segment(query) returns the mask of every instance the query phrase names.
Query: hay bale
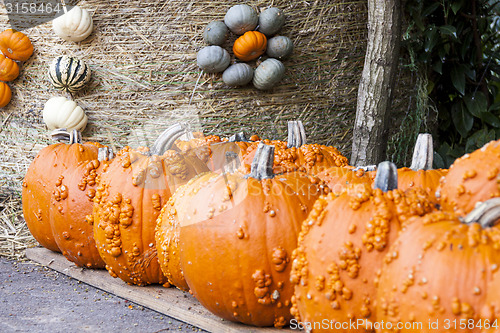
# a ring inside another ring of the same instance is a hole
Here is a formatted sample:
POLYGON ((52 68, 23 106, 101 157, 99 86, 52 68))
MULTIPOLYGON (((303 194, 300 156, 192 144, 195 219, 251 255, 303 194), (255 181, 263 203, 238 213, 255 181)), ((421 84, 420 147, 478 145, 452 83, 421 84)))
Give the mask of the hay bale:
MULTIPOLYGON (((54 34, 50 22, 25 30, 35 48, 35 55, 22 65, 20 77, 11 85, 13 92, 12 102, 0 111, 0 185, 5 193, 13 193, 19 198, 21 182, 27 168, 38 151, 50 141, 41 115, 44 104, 52 96, 63 95, 50 86, 46 76, 48 66, 54 57, 63 54, 79 57, 89 64, 94 75, 89 88, 72 95, 73 99, 86 110, 90 123, 83 134, 84 140, 96 141, 112 146, 115 151, 128 144, 134 146, 152 143, 153 137, 168 125, 179 120, 189 121, 195 130, 201 130, 206 134, 228 135, 241 131, 272 139, 286 139, 286 121, 300 119, 305 123, 309 141, 335 145, 348 156, 350 148, 351 126, 354 118, 358 83, 362 70, 366 41, 366 1, 319 0, 307 1, 247 1, 249 5, 260 11, 271 5, 281 8, 287 16, 286 22, 280 33, 291 38, 294 44, 294 53, 284 61, 286 72, 284 80, 272 91, 262 92, 252 87, 230 88, 223 83, 220 74, 201 74, 196 64, 196 52, 204 46, 202 35, 205 25, 214 20, 222 20, 227 10, 239 1, 201 0, 143 1, 88 0, 78 3, 93 14, 95 30, 87 40, 76 44, 64 41, 54 34)), ((10 28, 4 6, 0 6, 0 29, 10 28)), ((230 51, 234 36, 223 46, 230 51)))

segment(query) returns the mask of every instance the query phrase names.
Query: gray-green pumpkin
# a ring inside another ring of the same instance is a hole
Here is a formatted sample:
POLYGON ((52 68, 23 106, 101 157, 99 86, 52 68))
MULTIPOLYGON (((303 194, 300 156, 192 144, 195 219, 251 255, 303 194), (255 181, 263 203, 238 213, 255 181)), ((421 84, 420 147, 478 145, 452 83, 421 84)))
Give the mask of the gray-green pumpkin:
POLYGON ((83 88, 91 80, 91 71, 89 66, 82 60, 64 55, 65 56, 59 56, 54 59, 50 65, 48 76, 51 83, 56 89, 71 92, 75 92, 83 88))
POLYGON ((215 73, 224 71, 228 67, 230 63, 230 56, 228 51, 219 46, 213 45, 202 48, 197 55, 197 61, 198 67, 207 73, 215 73))
POLYGON ((289 37, 283 36, 276 36, 269 39, 268 40, 266 52, 269 57, 281 59, 285 58, 291 54, 293 50, 293 43, 289 37))
POLYGON ((226 41, 228 37, 229 31, 227 27, 224 22, 220 21, 211 21, 205 28, 203 33, 203 37, 205 42, 210 45, 222 45, 226 41))
POLYGON ((273 88, 283 78, 285 71, 285 67, 282 62, 276 59, 272 58, 268 58, 259 65, 255 70, 253 80, 253 84, 257 89, 262 90, 267 90, 273 88))
POLYGON ((229 29, 234 33, 240 35, 244 34, 245 32, 255 30, 259 21, 259 17, 256 11, 250 6, 245 4, 237 5, 230 8, 227 12, 224 18, 224 22, 229 29))
POLYGON ((254 74, 254 69, 249 65, 245 63, 238 63, 228 67, 223 73, 222 78, 224 82, 228 85, 233 86, 243 86, 251 82, 254 74))
POLYGON ((278 8, 274 7, 270 7, 260 13, 259 18, 259 23, 258 21, 259 26, 258 31, 263 32, 266 36, 270 36, 275 34, 281 29, 285 22, 285 16, 282 11, 278 8))

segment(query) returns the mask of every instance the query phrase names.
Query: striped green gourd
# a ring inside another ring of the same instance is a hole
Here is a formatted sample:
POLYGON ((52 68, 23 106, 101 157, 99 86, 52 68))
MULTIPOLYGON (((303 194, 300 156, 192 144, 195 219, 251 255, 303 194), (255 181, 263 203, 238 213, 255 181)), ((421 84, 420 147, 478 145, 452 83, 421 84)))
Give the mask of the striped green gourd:
POLYGON ((90 81, 91 75, 90 67, 83 61, 77 58, 64 55, 63 56, 59 56, 54 59, 49 68, 49 78, 52 84, 56 89, 71 92, 75 92, 81 89, 90 81))

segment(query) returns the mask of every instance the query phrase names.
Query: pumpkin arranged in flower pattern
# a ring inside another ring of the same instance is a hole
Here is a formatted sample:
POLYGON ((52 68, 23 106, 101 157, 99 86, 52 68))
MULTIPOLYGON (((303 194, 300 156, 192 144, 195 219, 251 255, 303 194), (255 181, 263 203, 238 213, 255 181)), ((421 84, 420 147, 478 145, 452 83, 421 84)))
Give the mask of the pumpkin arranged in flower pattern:
POLYGON ((233 52, 235 56, 239 59, 243 61, 249 61, 254 59, 258 57, 264 53, 266 49, 267 45, 267 39, 265 35, 257 31, 247 31, 235 41, 233 45, 233 52))
POLYGON ((284 78, 285 68, 282 62, 274 58, 284 59, 293 51, 293 42, 288 37, 282 36, 271 37, 281 29, 285 22, 285 16, 281 9, 270 7, 258 14, 256 10, 245 4, 241 4, 230 7, 225 16, 224 21, 211 21, 205 28, 203 32, 203 39, 212 48, 204 47, 197 54, 198 67, 207 73, 214 73, 223 72, 222 79, 224 83, 230 86, 244 86, 252 82, 255 88, 262 90, 271 89, 284 78), (268 50, 267 55, 272 58, 264 59, 263 63, 258 63, 256 69, 245 63, 236 63, 230 66, 230 57, 221 46, 227 39, 228 30, 239 36, 235 41, 232 48, 234 56, 241 61, 251 61, 259 58, 268 50), (268 37, 273 40, 271 49, 268 49, 268 37))

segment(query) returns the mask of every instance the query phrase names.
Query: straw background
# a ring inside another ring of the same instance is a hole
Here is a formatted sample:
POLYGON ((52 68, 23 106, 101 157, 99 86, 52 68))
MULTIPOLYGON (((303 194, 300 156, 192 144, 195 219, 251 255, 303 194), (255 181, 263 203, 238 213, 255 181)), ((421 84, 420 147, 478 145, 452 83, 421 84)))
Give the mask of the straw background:
MULTIPOLYGON (((219 74, 201 74, 196 64, 196 52, 204 46, 202 35, 204 27, 212 20, 223 20, 225 12, 240 1, 204 0, 137 1, 87 0, 78 4, 93 13, 94 31, 88 39, 79 43, 66 42, 54 35, 50 22, 24 31, 32 41, 36 53, 22 65, 20 77, 11 84, 13 95, 11 103, 0 111, 0 222, 0 255, 20 257, 23 249, 35 243, 30 236, 22 217, 20 201, 20 186, 27 168, 39 150, 50 142, 42 117, 43 105, 50 97, 63 94, 51 87, 46 76, 48 66, 54 57, 63 54, 79 57, 91 66, 93 78, 88 88, 73 95, 73 99, 86 110, 90 122, 83 134, 84 140, 96 141, 109 145, 116 151, 128 144, 134 147, 151 143, 156 135, 169 124, 179 120, 189 121, 195 129, 208 134, 228 135, 242 130, 249 134, 259 134, 262 138, 286 139, 286 124, 288 120, 303 120, 308 136, 308 141, 334 145, 349 157, 358 86, 365 55, 367 12, 366 1, 325 0, 295 1, 283 0, 245 1, 259 12, 269 6, 276 6, 283 10, 287 18, 280 34, 290 37, 294 43, 294 51, 291 57, 283 61, 286 67, 286 77, 275 89, 266 92, 258 91, 250 85, 243 88, 231 88, 224 85, 219 74)), ((10 28, 5 9, 0 3, 0 29, 10 28)), ((395 107, 395 112, 405 112, 409 104, 403 98, 395 107)), ((229 52, 235 39, 233 35, 224 46, 229 52)))

